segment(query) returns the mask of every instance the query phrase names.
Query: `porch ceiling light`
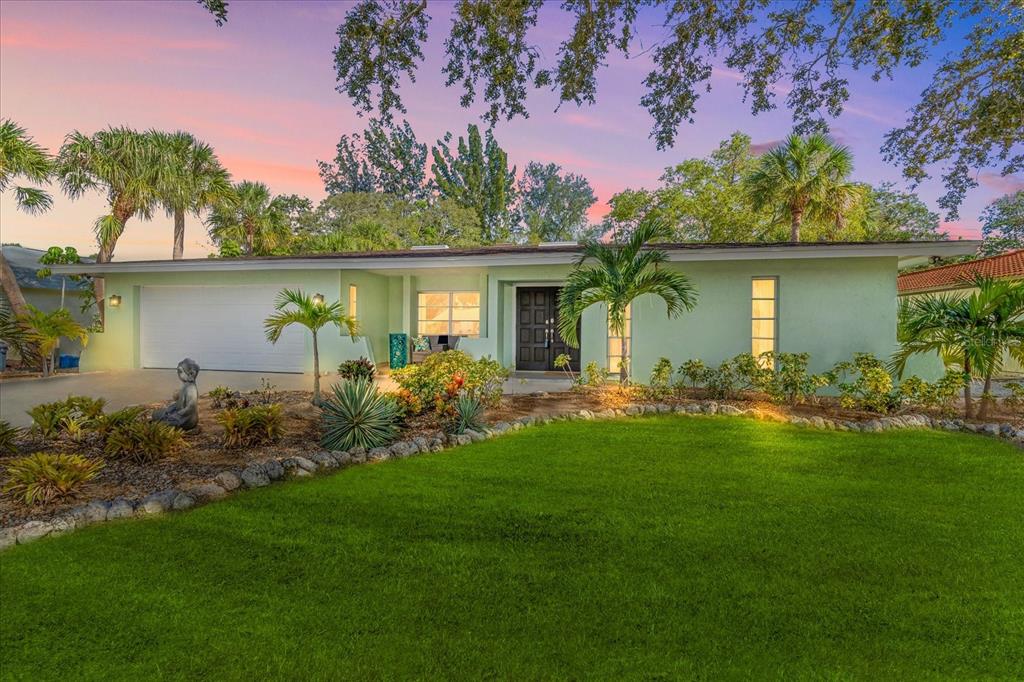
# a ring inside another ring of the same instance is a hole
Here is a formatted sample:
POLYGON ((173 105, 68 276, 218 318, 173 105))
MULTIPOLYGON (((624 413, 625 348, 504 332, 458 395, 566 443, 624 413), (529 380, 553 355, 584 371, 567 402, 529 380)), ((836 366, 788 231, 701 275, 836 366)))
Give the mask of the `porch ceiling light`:
POLYGON ((109 303, 111 307, 119 307, 121 303, 122 297, 116 294, 114 294, 109 297, 109 303))
POLYGON ((320 293, 317 293, 312 296, 312 302, 314 305, 321 306, 324 304, 325 300, 324 296, 320 293))

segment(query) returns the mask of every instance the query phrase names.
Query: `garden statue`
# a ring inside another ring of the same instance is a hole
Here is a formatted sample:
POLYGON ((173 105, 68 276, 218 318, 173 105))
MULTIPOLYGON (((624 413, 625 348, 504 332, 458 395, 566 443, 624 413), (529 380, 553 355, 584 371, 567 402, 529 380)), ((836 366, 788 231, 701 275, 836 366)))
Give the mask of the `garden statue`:
POLYGON ((175 402, 154 412, 151 420, 161 422, 190 431, 198 426, 198 404, 199 394, 196 381, 200 368, 198 364, 190 358, 186 358, 177 365, 177 373, 182 385, 180 389, 175 395, 175 402))

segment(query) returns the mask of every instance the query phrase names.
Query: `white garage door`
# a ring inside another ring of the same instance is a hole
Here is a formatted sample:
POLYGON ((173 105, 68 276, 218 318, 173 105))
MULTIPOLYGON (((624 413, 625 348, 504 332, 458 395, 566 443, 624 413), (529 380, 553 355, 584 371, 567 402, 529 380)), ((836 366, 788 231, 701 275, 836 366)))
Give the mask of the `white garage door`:
POLYGON ((184 357, 190 357, 204 369, 255 371, 303 372, 305 358, 305 328, 294 325, 286 329, 276 344, 270 344, 266 339, 262 321, 274 311, 274 302, 281 286, 155 286, 141 288, 140 317, 140 353, 142 366, 146 368, 174 368, 184 357))

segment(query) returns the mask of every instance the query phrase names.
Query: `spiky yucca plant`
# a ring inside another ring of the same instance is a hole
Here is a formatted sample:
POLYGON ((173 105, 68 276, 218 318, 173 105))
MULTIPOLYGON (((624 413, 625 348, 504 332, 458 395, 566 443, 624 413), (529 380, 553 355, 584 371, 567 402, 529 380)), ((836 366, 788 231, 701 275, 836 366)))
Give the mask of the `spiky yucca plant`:
POLYGON ((485 407, 478 398, 470 395, 460 395, 455 402, 455 415, 452 426, 452 432, 456 434, 462 434, 469 430, 480 430, 483 426, 483 416, 485 407))
POLYGON ((356 447, 371 448, 384 445, 392 441, 398 433, 396 403, 391 399, 379 393, 372 381, 358 379, 339 383, 332 386, 333 395, 322 401, 321 407, 324 432, 320 442, 324 447, 333 451, 347 450, 356 447))
POLYGON ((96 477, 105 464, 102 460, 89 459, 77 454, 53 454, 40 452, 13 460, 7 464, 6 469, 9 479, 3 489, 5 493, 11 493, 27 505, 40 504, 74 495, 82 485, 96 477))

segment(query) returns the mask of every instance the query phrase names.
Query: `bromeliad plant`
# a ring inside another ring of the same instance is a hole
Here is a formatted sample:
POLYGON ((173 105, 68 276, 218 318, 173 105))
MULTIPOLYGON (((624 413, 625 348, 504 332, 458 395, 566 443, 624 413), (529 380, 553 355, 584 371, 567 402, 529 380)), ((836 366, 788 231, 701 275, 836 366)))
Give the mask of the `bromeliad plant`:
POLYGON ((0 455, 11 455, 17 453, 17 442, 21 434, 21 430, 13 426, 8 422, 4 420, 0 420, 0 455))
MULTIPOLYGON (((622 357, 625 362, 629 359, 628 335, 624 334, 627 309, 637 297, 647 294, 657 295, 665 302, 669 318, 676 317, 696 306, 697 293, 689 278, 683 273, 661 267, 668 261, 668 254, 663 250, 651 247, 650 243, 671 239, 673 232, 669 224, 653 217, 647 217, 633 230, 624 243, 606 244, 596 241, 583 242, 582 252, 559 295, 559 334, 571 347, 579 347, 578 324, 585 310, 593 305, 601 303, 607 305, 609 332, 623 339, 622 357)), ((629 380, 628 364, 624 362, 620 377, 621 383, 627 384, 629 380)))
POLYGON ((342 304, 337 301, 329 304, 320 296, 309 296, 300 289, 296 290, 283 289, 278 295, 275 307, 277 312, 265 319, 264 324, 267 339, 272 343, 276 343, 285 329, 294 323, 306 327, 312 334, 314 380, 313 385, 313 404, 319 404, 321 398, 318 341, 317 334, 320 329, 330 324, 347 330, 353 341, 358 333, 358 326, 355 318, 346 315, 342 304))
POLYGON ((375 375, 376 369, 373 363, 367 358, 362 357, 357 360, 347 360, 341 363, 338 368, 338 374, 343 379, 361 379, 372 380, 375 375))
POLYGON ((96 477, 105 464, 102 460, 88 458, 75 454, 53 454, 40 452, 10 461, 5 468, 9 479, 3 489, 5 493, 12 494, 28 505, 41 504, 74 495, 84 484, 96 477))
POLYGON ((217 415, 216 419, 224 428, 224 436, 222 446, 226 448, 251 447, 273 443, 280 439, 283 432, 283 418, 281 404, 269 404, 267 405, 255 405, 250 407, 225 409, 217 415))
POLYGON ((342 451, 357 447, 368 449, 385 445, 394 440, 398 433, 398 408, 394 399, 380 393, 374 383, 365 379, 343 381, 333 386, 333 394, 321 403, 323 432, 321 443, 327 450, 342 451))
POLYGON ((124 424, 110 432, 106 439, 104 453, 108 458, 129 460, 137 464, 151 463, 176 454, 187 446, 183 430, 160 422, 136 421, 124 424))
POLYGON ((81 423, 95 421, 103 415, 104 399, 94 399, 87 396, 70 396, 64 400, 40 404, 27 411, 33 422, 31 430, 46 438, 54 438, 60 436, 64 431, 64 426, 69 419, 81 423))

